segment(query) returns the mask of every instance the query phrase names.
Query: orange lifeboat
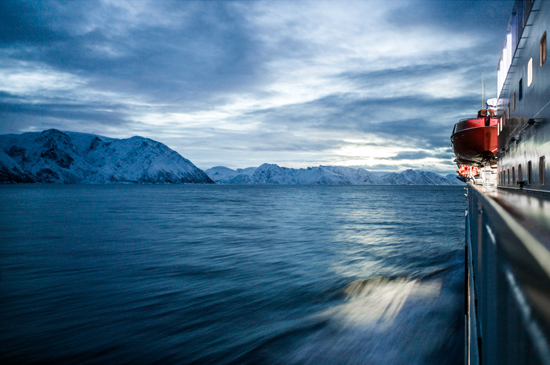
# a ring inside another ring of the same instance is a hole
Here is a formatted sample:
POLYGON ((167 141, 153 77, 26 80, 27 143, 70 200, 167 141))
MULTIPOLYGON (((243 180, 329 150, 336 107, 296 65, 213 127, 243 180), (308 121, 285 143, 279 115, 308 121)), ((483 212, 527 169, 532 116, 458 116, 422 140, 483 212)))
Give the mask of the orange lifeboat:
POLYGON ((495 156, 498 151, 497 131, 500 119, 495 116, 495 111, 491 109, 483 110, 483 109, 478 112, 477 118, 464 119, 455 124, 451 138, 453 150, 456 156, 456 163, 471 166, 482 166, 495 160, 495 156))

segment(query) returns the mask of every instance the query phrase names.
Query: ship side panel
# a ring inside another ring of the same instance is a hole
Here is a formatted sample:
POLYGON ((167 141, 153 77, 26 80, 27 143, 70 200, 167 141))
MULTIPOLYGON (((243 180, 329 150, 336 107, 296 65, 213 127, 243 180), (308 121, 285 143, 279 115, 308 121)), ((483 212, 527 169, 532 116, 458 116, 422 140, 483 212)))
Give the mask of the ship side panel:
POLYGON ((499 98, 500 107, 499 114, 504 116, 499 136, 500 157, 498 163, 498 186, 518 188, 518 181, 522 181, 527 189, 543 190, 550 191, 549 170, 547 161, 550 157, 550 61, 546 60, 541 67, 540 59, 541 40, 545 34, 550 33, 550 5, 548 1, 536 1, 526 23, 516 51, 503 89, 499 98), (512 167, 515 173, 512 177, 512 167))
MULTIPOLYGON (((548 227, 539 226, 535 230, 541 229, 542 234, 532 235, 530 231, 536 225, 524 216, 525 211, 518 210, 519 206, 514 203, 513 216, 506 210, 511 199, 520 201, 524 197, 524 193, 492 190, 490 194, 482 188, 469 184, 467 189, 468 205, 466 237, 467 252, 466 263, 469 276, 466 296, 468 296, 466 350, 469 364, 500 365, 533 364, 543 364, 550 365, 550 348, 548 339, 550 335, 550 259, 548 227), (521 222, 530 222, 525 226, 518 223, 517 216, 521 222)), ((541 207, 538 213, 548 217, 549 214, 541 207)), ((534 205, 538 206, 545 201, 536 200, 534 205)))

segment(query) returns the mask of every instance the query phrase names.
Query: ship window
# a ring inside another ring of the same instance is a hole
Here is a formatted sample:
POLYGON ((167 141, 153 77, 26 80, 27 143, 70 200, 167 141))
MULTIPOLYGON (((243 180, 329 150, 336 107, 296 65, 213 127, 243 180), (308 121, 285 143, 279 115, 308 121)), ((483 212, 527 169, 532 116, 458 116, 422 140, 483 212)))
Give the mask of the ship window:
POLYGON ((514 184, 516 180, 515 175, 515 169, 516 168, 512 167, 512 184, 514 184))
POLYGON ((527 166, 527 178, 528 184, 531 184, 532 182, 532 161, 528 161, 527 166))
POLYGON ((507 169, 507 182, 509 185, 510 181, 510 169, 507 169))
MULTIPOLYGON (((510 103, 508 103, 507 106, 507 110, 506 117, 509 118, 510 116, 510 103)), ((505 122, 506 124, 506 119, 505 122)))
POLYGON ((517 176, 518 174, 518 181, 523 181, 523 178, 522 167, 520 163, 518 166, 517 176))
POLYGON ((540 66, 541 66, 545 63, 546 59, 546 31, 541 38, 540 43, 540 66))
POLYGON ((514 91, 513 95, 512 104, 512 109, 515 110, 516 93, 514 91))
POLYGON ((530 87, 532 83, 533 75, 533 70, 532 63, 533 65, 533 60, 534 59, 530 58, 527 68, 527 86, 530 87))
POLYGON ((519 82, 518 99, 520 102, 522 99, 523 94, 522 85, 522 79, 520 79, 519 82))
POLYGON ((541 156, 539 160, 539 180, 541 185, 544 185, 545 183, 545 156, 541 156))

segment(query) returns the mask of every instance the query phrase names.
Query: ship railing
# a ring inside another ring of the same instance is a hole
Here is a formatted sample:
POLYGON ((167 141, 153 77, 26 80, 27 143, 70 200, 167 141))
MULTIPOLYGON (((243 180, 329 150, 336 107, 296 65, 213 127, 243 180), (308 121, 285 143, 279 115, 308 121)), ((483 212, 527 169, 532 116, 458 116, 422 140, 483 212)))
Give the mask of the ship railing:
POLYGON ((484 192, 482 188, 468 184, 467 190, 468 208, 466 212, 466 294, 465 299, 466 337, 467 342, 465 358, 467 364, 550 364, 550 348, 549 344, 550 324, 550 252, 543 236, 533 234, 519 223, 522 219, 520 212, 510 212, 501 204, 484 192))

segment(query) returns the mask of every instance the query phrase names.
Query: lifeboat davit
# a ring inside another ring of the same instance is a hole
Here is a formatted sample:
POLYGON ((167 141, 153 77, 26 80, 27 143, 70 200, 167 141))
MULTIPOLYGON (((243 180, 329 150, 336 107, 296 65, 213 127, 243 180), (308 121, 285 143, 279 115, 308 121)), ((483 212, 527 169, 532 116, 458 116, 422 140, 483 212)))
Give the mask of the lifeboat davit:
POLYGON ((498 151, 497 131, 500 118, 496 117, 493 109, 488 109, 478 111, 477 118, 464 119, 455 124, 451 138, 453 150, 456 156, 456 161, 458 165, 479 166, 494 163, 495 156, 498 151))

